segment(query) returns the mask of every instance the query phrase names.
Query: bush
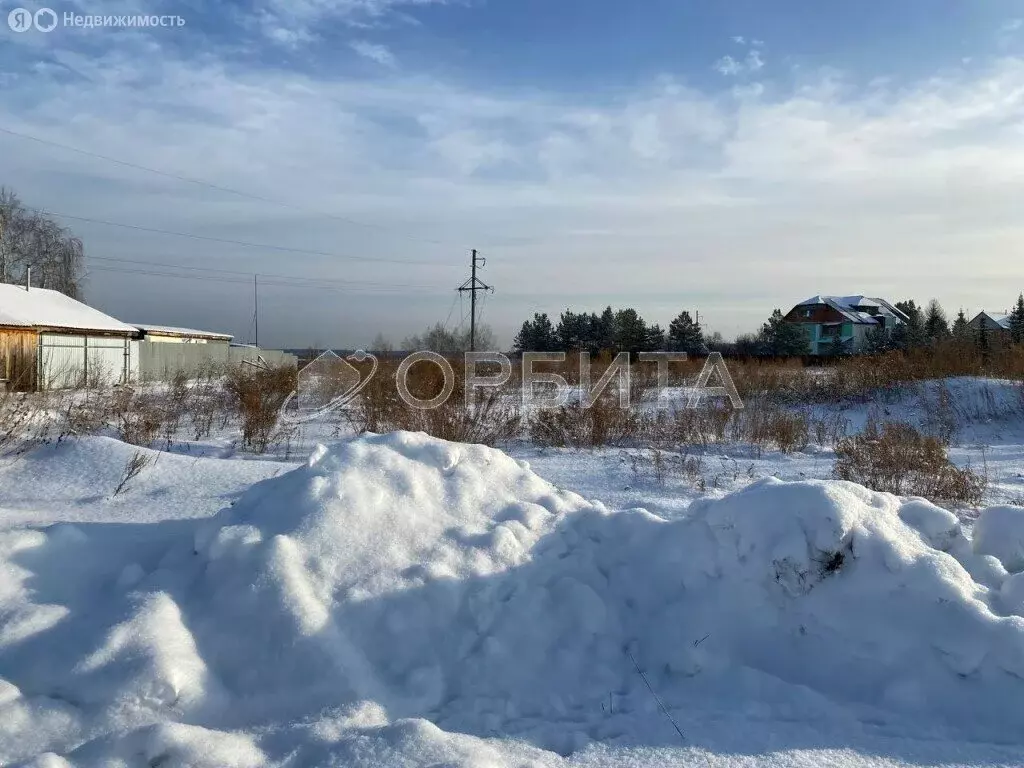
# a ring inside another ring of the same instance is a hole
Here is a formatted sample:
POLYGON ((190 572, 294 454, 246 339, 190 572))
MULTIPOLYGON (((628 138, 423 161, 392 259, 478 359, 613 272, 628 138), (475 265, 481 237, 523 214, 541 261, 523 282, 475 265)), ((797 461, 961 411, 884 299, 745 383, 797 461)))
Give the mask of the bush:
POLYGON ((629 408, 620 407, 617 393, 606 394, 600 397, 589 407, 585 407, 578 402, 556 408, 541 409, 535 413, 530 423, 530 435, 534 442, 541 446, 584 448, 599 447, 607 445, 621 445, 644 432, 645 421, 641 414, 629 408))
POLYGON ((244 448, 260 453, 265 452, 271 440, 282 407, 296 389, 296 370, 288 365, 274 368, 265 368, 242 364, 229 370, 226 380, 226 389, 232 396, 242 420, 242 436, 244 448))
POLYGON ((166 412, 160 408, 150 399, 137 394, 130 388, 122 388, 115 391, 111 403, 111 415, 115 423, 119 439, 126 443, 141 446, 149 446, 157 437, 165 422, 166 412))
POLYGON ((783 453, 790 453, 806 449, 810 441, 810 421, 807 415, 762 402, 757 402, 736 415, 738 438, 757 446, 774 446, 783 453))
POLYGON ((945 447, 939 438, 924 435, 911 425, 903 422, 887 422, 880 425, 871 419, 862 433, 840 440, 836 448, 835 476, 841 479, 856 482, 874 490, 901 495, 919 496, 935 501, 957 502, 974 505, 981 503, 988 479, 967 468, 961 469, 949 462, 945 447))

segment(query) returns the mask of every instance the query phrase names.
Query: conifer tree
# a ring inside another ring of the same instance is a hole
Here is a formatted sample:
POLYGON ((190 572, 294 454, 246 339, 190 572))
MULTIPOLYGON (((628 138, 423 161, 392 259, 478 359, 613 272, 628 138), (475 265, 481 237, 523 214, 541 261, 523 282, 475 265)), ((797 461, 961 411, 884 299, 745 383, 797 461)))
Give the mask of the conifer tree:
POLYGON ((973 334, 968 321, 964 313, 963 309, 960 309, 955 319, 951 330, 951 334, 954 339, 961 342, 972 341, 973 334))
POLYGON ((762 327, 759 337, 760 346, 763 354, 778 356, 789 356, 804 355, 809 353, 809 342, 801 325, 785 321, 781 310, 775 309, 768 321, 762 327))
POLYGON ((1012 342, 1020 344, 1024 342, 1024 294, 1020 294, 1013 311, 1011 312, 1009 320, 1010 324, 1010 337, 1012 342))
POLYGON ((693 320, 689 312, 684 310, 669 324, 668 340, 670 349, 674 351, 681 351, 690 354, 706 354, 707 350, 701 326, 693 320))
POLYGON ((927 341, 934 343, 949 337, 950 331, 947 319, 944 311, 939 303, 936 299, 932 299, 929 304, 925 313, 924 326, 924 334, 927 341))

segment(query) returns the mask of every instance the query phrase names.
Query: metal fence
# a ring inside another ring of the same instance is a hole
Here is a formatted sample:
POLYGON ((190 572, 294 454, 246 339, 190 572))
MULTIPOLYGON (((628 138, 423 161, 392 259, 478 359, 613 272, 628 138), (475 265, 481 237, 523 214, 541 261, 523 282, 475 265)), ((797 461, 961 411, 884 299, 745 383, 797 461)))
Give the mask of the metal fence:
POLYGON ((180 374, 193 378, 218 372, 231 365, 240 364, 244 361, 255 362, 261 359, 271 367, 283 366, 297 367, 297 356, 277 350, 266 350, 247 347, 233 347, 223 343, 185 344, 150 342, 142 341, 140 345, 139 360, 140 377, 144 381, 168 381, 180 374))

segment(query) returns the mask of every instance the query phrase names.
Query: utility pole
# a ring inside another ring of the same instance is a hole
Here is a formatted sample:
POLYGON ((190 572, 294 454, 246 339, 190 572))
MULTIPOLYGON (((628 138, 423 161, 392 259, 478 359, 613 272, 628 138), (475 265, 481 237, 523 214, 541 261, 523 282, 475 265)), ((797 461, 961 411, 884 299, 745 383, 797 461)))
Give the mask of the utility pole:
POLYGON ((476 293, 479 291, 485 291, 494 292, 493 287, 485 284, 477 279, 477 268, 486 266, 486 259, 482 257, 478 256, 477 249, 472 249, 471 272, 471 277, 457 289, 460 292, 470 292, 471 299, 470 351, 475 351, 476 302, 476 293))
POLYGON ((254 315, 255 337, 255 345, 258 349, 258 310, 259 312, 258 303, 258 275, 254 273, 254 315))

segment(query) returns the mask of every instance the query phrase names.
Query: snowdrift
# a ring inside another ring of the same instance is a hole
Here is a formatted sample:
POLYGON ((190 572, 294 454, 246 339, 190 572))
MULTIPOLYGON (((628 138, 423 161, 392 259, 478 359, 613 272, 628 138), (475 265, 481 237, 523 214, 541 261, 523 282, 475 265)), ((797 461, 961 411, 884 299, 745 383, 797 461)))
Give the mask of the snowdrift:
POLYGON ((762 481, 720 500, 696 502, 685 519, 669 522, 640 510, 615 511, 555 488, 500 451, 398 432, 318 448, 304 467, 252 486, 235 505, 207 520, 132 526, 82 525, 0 533, 0 763, 31 760, 38 765, 260 766, 264 765, 449 766, 666 765, 661 748, 683 746, 637 672, 638 665, 694 747, 733 733, 730 750, 843 749, 868 735, 998 741, 1018 755, 1024 716, 1024 622, 1024 591, 995 557, 976 552, 953 515, 922 500, 902 500, 847 483, 762 481), (773 742, 794 723, 811 724, 815 742, 773 742))

